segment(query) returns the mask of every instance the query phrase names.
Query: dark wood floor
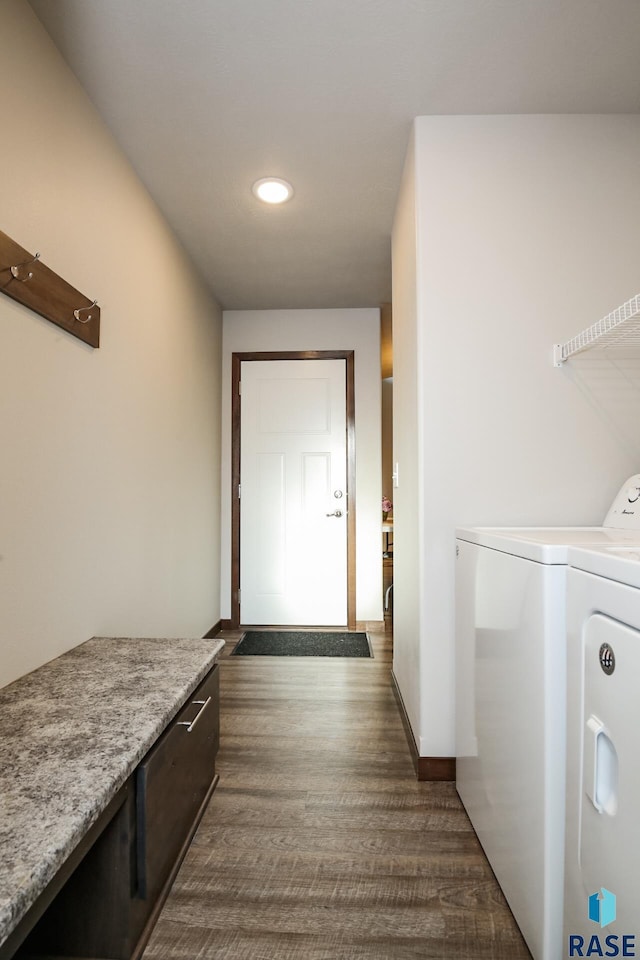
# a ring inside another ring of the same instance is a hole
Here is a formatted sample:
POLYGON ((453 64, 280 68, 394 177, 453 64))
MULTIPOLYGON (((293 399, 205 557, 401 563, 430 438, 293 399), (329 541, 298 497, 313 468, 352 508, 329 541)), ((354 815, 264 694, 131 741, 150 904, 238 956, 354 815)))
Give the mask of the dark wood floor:
POLYGON ((221 664, 222 736, 218 766, 220 781, 144 955, 144 960, 368 960, 523 960, 530 957, 451 783, 417 783, 389 679, 391 652, 390 620, 386 626, 369 624, 375 660, 228 658, 238 634, 233 635, 221 664))

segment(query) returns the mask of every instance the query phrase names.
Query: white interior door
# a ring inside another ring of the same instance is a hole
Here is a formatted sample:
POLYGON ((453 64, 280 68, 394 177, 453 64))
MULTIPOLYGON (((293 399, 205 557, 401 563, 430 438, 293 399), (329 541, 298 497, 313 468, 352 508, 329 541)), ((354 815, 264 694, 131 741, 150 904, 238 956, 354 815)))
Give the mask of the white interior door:
POLYGON ((241 364, 240 616, 242 624, 346 625, 347 613, 346 360, 304 360, 246 361, 241 364))

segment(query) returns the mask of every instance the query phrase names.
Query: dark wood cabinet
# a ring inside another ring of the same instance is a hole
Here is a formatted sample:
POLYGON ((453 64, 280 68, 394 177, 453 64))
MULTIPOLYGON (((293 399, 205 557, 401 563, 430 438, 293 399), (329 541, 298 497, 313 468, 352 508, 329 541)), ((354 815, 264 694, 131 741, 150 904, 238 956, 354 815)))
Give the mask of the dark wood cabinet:
POLYGON ((214 670, 189 701, 138 768, 136 778, 138 891, 144 899, 155 898, 163 885, 204 800, 215 773, 215 758, 219 742, 218 702, 219 698, 218 670, 214 670))
POLYGON ((112 808, 100 834, 15 954, 19 958, 82 958, 100 960, 135 960, 140 956, 217 782, 215 759, 219 744, 219 669, 216 665, 182 708, 122 788, 115 812, 112 808))

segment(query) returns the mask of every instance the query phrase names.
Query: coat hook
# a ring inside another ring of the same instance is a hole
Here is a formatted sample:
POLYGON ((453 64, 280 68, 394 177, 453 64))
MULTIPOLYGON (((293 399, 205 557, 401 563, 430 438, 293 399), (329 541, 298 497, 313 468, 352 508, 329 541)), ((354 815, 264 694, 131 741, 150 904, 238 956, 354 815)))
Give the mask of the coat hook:
POLYGON ((92 319, 92 315, 90 313, 85 319, 80 316, 81 311, 90 310, 97 305, 97 300, 94 300, 92 304, 88 307, 77 308, 73 311, 73 315, 75 319, 82 323, 87 323, 92 319))
POLYGON ((16 265, 10 267, 10 271, 13 277, 23 282, 30 280, 33 276, 33 272, 29 271, 26 277, 21 278, 19 274, 21 268, 37 261, 40 257, 40 253, 38 251, 33 258, 16 265))

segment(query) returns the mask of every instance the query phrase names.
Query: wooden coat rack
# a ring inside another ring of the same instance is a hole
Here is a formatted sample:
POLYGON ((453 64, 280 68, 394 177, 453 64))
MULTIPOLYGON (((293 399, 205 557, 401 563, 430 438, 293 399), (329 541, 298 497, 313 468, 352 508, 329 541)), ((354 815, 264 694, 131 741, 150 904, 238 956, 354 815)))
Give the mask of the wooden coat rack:
POLYGON ((100 323, 100 309, 95 300, 91 301, 49 268, 41 261, 39 253, 31 254, 7 235, 0 231, 0 291, 95 348, 99 347, 100 323))

